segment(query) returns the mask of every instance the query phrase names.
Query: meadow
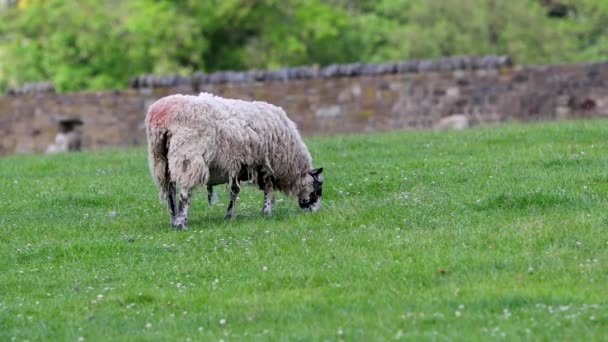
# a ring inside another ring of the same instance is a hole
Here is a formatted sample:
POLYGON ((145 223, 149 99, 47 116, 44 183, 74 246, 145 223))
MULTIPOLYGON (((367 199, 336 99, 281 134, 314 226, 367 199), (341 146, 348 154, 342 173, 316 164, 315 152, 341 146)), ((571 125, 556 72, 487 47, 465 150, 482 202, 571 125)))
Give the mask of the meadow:
POLYGON ((198 190, 190 207, 189 231, 174 231, 148 171, 145 148, 118 149, 49 156, 35 155, 0 157, 0 341, 127 341, 342 340, 349 341, 424 340, 565 340, 595 341, 608 340, 608 120, 524 124, 514 124, 452 132, 413 131, 306 138, 316 165, 325 168, 323 207, 317 213, 301 213, 295 200, 279 196, 270 218, 261 215, 262 193, 254 187, 243 187, 233 220, 223 220, 228 199, 224 186, 217 187, 220 201, 209 209, 204 191, 198 190))

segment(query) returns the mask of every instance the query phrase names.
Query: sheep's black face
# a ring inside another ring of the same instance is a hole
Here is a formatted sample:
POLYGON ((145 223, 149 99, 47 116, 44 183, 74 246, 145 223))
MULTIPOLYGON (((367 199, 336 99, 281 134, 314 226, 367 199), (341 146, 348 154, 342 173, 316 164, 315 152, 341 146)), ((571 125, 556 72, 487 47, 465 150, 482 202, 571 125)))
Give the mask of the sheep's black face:
POLYGON ((312 179, 311 184, 307 188, 298 198, 298 202, 300 207, 304 210, 310 211, 314 211, 318 210, 321 206, 322 187, 323 183, 323 178, 322 174, 323 168, 320 168, 309 171, 308 174, 312 179))

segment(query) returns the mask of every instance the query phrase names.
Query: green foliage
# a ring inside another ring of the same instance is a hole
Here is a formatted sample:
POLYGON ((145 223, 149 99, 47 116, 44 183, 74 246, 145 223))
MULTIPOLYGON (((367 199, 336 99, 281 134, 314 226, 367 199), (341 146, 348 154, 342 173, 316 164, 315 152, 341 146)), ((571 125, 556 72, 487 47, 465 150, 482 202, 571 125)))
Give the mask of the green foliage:
POLYGON ((201 50, 205 49, 205 41, 196 39, 189 31, 194 22, 192 18, 182 18, 174 5, 163 2, 147 1, 129 2, 85 0, 50 0, 37 2, 20 11, 16 10, 4 13, 0 27, 4 37, 5 61, 11 61, 3 64, 3 72, 13 84, 24 82, 51 79, 59 90, 98 89, 125 86, 130 75, 146 72, 171 73, 180 71, 188 66, 199 63, 199 56, 189 53, 195 46, 201 50), (138 13, 138 15, 129 15, 125 13, 138 13))
POLYGON ((0 13, 0 87, 31 81, 51 79, 60 90, 97 89, 125 86, 129 77, 141 73, 180 74, 187 75, 197 70, 212 71, 223 69, 274 68, 291 65, 381 61, 436 57, 453 55, 509 54, 519 63, 552 63, 603 60, 608 56, 608 2, 601 0, 563 0, 564 4, 573 6, 567 17, 556 19, 548 16, 547 1, 532 0, 510 1, 464 0, 383 0, 375 1, 353 0, 256 0, 160 0, 99 1, 93 0, 36 0, 0 13))
POLYGON ((589 121, 479 128, 458 132, 404 132, 317 138, 306 140, 317 165, 326 168, 323 207, 316 213, 301 213, 295 200, 278 196, 271 218, 261 215, 262 193, 255 187, 243 186, 233 221, 223 220, 228 195, 225 188, 218 185, 219 203, 208 209, 204 191, 197 191, 190 207, 188 232, 171 230, 165 206, 158 201, 143 149, 103 151, 47 156, 38 155, 1 157, 0 161, 0 339, 68 341, 131 341, 304 340, 386 341, 391 339, 456 341, 515 340, 548 341, 552 340, 605 341, 608 318, 608 299, 606 295, 608 252, 608 181, 606 166, 608 126, 606 120, 589 121))
POLYGON ((581 53, 581 35, 594 41, 590 45, 598 49, 595 39, 606 36, 602 20, 608 13, 603 1, 588 0, 583 4, 577 4, 578 12, 567 19, 552 19, 546 15, 547 10, 536 0, 512 1, 460 0, 445 1, 441 0, 414 1, 408 0, 384 0, 364 8, 368 22, 361 23, 359 31, 368 32, 370 27, 377 32, 381 42, 373 52, 371 58, 376 60, 437 57, 455 55, 505 54, 513 56, 518 63, 547 63, 570 62, 588 59, 605 59, 608 55, 600 53, 581 53), (588 15, 600 16, 589 21, 588 15))

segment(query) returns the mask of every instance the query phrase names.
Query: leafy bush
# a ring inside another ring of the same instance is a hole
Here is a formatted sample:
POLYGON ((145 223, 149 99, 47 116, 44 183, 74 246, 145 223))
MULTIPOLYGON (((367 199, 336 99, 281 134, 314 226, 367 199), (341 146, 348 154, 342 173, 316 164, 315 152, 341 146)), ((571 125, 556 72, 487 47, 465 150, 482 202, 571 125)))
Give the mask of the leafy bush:
POLYGON ((462 0, 383 0, 375 1, 353 0, 262 0, 256 1, 234 0, 139 0, 117 1, 75 0, 21 0, 15 6, 0 12, 0 89, 29 81, 52 80, 59 91, 124 87, 130 76, 143 73, 174 73, 186 75, 198 70, 211 71, 222 69, 272 68, 290 65, 343 63, 358 61, 365 62, 437 57, 449 55, 509 54, 519 63, 555 63, 605 59, 608 53, 608 2, 601 0, 532 0, 510 1, 462 0), (559 19, 548 15, 555 3, 569 10, 559 19))

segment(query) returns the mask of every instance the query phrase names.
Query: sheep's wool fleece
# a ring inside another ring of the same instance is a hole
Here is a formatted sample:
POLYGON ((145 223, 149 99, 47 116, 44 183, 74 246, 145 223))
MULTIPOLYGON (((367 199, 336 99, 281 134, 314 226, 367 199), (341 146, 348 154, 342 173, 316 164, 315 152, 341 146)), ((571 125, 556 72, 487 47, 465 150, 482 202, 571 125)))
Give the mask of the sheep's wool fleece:
POLYGON ((243 166, 252 174, 258 168, 275 177, 275 187, 289 195, 295 195, 302 185, 305 174, 312 169, 312 159, 295 125, 281 108, 264 102, 252 102, 223 98, 207 93, 202 93, 198 96, 182 95, 172 95, 160 99, 150 106, 146 118, 149 157, 151 172, 161 190, 166 187, 168 181, 165 169, 168 163, 171 180, 176 182, 178 186, 193 187, 199 184, 213 183, 216 175, 238 175, 243 166))

